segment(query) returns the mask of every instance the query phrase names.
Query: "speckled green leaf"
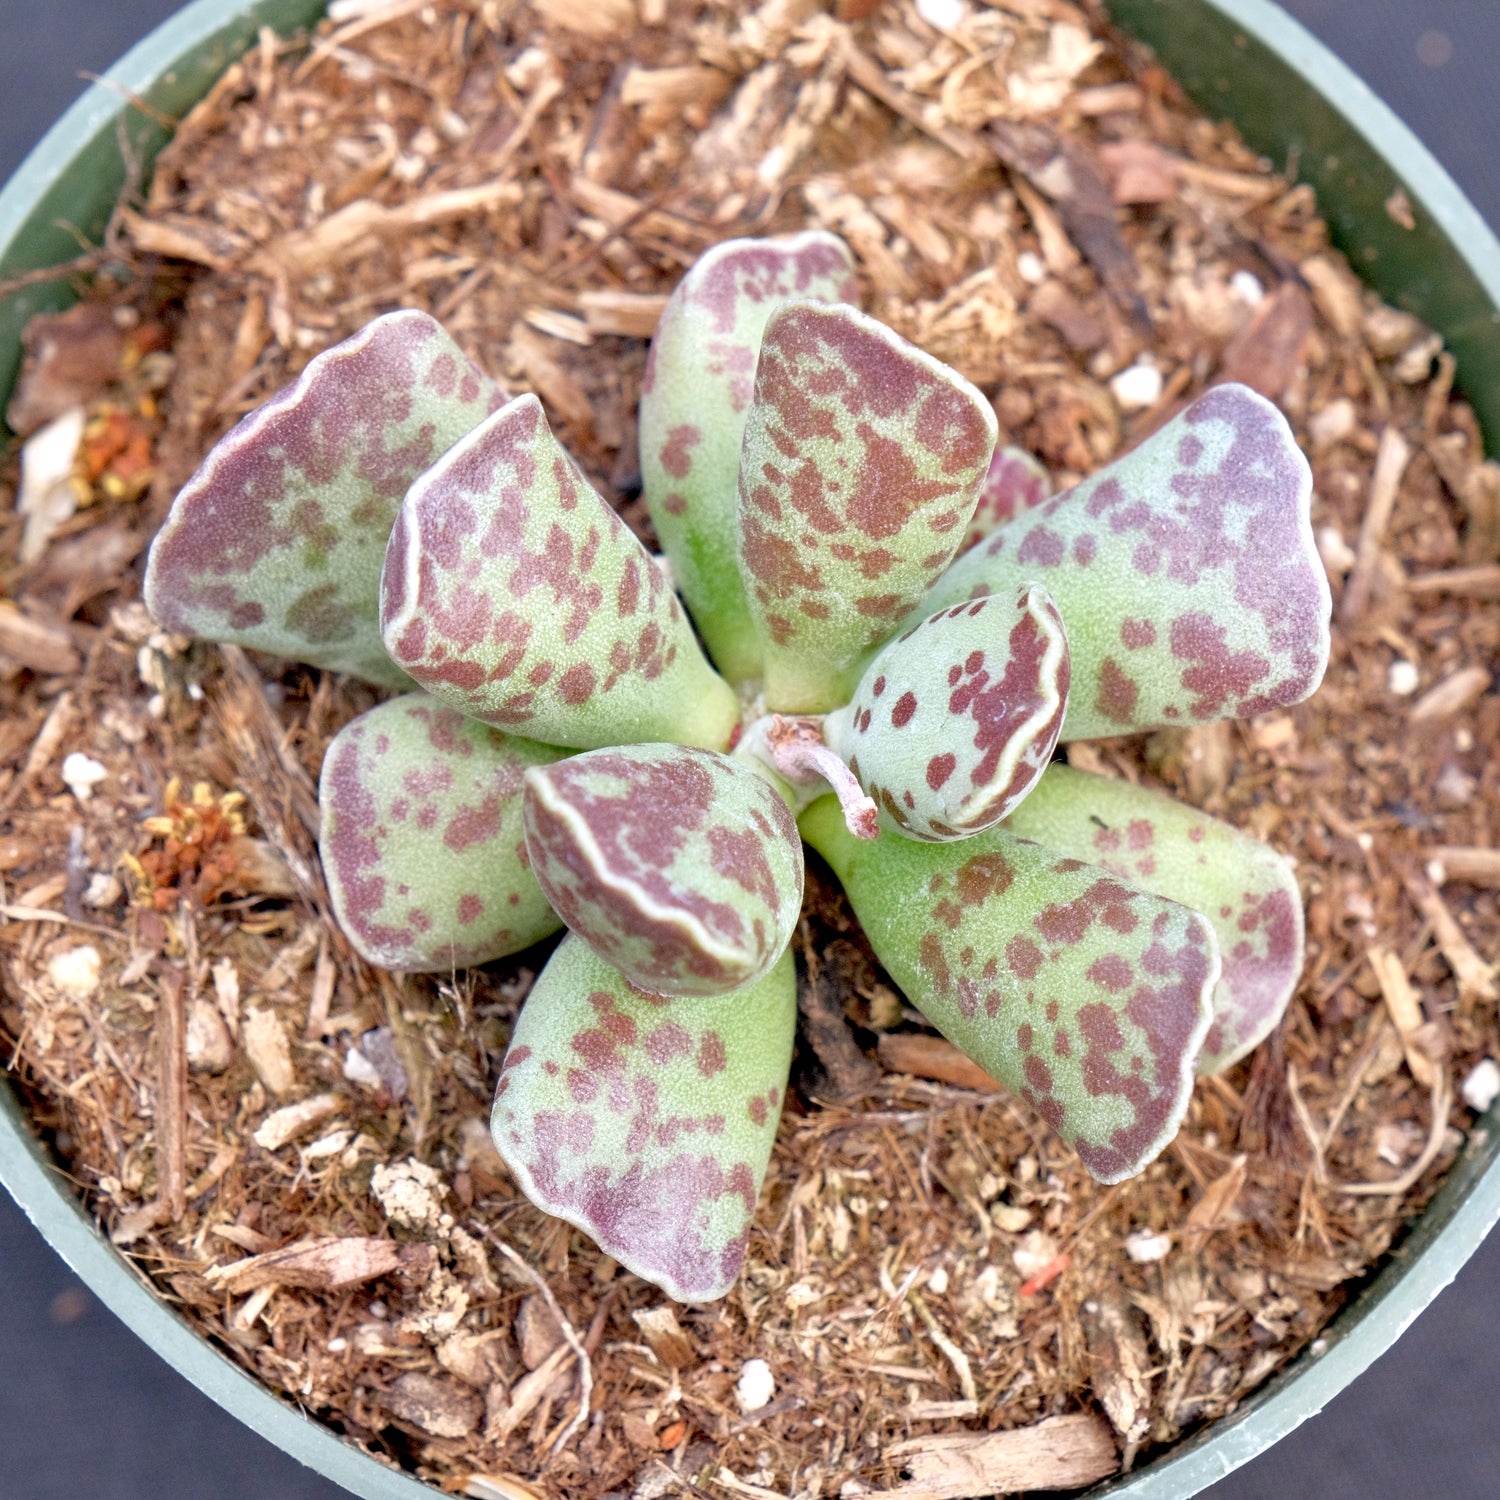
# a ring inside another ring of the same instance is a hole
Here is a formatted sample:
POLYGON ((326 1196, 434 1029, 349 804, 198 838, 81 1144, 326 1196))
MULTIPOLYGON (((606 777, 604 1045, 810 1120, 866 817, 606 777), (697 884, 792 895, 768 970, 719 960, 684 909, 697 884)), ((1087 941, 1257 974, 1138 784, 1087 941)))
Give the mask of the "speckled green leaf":
POLYGON ((895 632, 953 556, 965 532, 994 447, 997 424, 989 404, 966 380, 883 325, 848 306, 793 301, 774 314, 766 326, 742 451, 739 508, 739 559, 765 658, 765 704, 775 712, 822 713, 847 701, 871 652, 895 632))
POLYGON ((802 843, 787 804, 760 775, 722 754, 667 744, 600 749, 526 773, 525 822, 532 867, 556 912, 597 952, 639 987, 668 995, 718 995, 760 979, 782 955, 800 912, 803 875, 802 843))
POLYGON ((582 748, 660 739, 723 748, 739 718, 734 693, 707 665, 677 598, 640 542, 589 484, 551 432, 537 398, 528 394, 510 402, 449 451, 412 486, 397 516, 381 582, 381 626, 391 658, 430 692, 486 723, 545 742, 582 748))
POLYGON ((686 272, 666 306, 654 337, 642 390, 639 417, 641 471, 645 497, 664 552, 671 558, 674 576, 717 665, 733 683, 760 676, 759 643, 752 628, 734 552, 735 510, 741 446, 763 329, 772 312, 790 298, 852 302, 858 297, 852 257, 842 240, 821 230, 777 240, 732 239, 709 250, 686 272))
POLYGON ((957 1046, 1036 1109, 1076 1149, 1092 1176, 1110 1184, 1139 1172, 1173 1138, 1188 1104, 1197 1057, 1211 1020, 1210 997, 1221 967, 1213 929, 1202 915, 1124 884, 1111 874, 995 828, 963 843, 927 844, 885 836, 872 843, 849 836, 836 803, 829 797, 809 807, 800 820, 804 834, 837 872, 876 954, 908 996, 957 1046))
POLYGON ((998 822, 1025 797, 1052 757, 1063 720, 1069 681, 1068 647, 1060 618, 1044 588, 1029 585, 1008 601, 992 596, 939 611, 883 648, 867 669, 850 706, 825 716, 824 737, 880 808, 882 823, 912 838, 935 841, 966 838, 998 822))
POLYGON ((1003 446, 996 449, 984 479, 974 513, 961 545, 962 550, 971 547, 1023 513, 1043 503, 1052 494, 1052 484, 1046 469, 1037 459, 1017 447, 1003 446))
POLYGON ((561 926, 529 867, 523 829, 523 776, 528 768, 558 760, 565 752, 488 729, 421 692, 387 701, 350 722, 331 742, 325 754, 320 783, 320 849, 335 916, 355 947, 370 963, 396 970, 441 971, 481 963, 528 946, 561 926))
POLYGON ((378 318, 357 334, 313 359, 295 383, 242 420, 214 449, 180 493, 151 550, 144 588, 148 609, 165 627, 187 634, 240 644, 395 686, 411 686, 382 648, 378 623, 379 582, 388 534, 403 495, 416 477, 506 398, 502 389, 478 369, 429 315, 408 309, 378 318))
POLYGON ((1317 688, 1327 664, 1331 603, 1326 574, 1314 547, 1309 517, 1311 474, 1282 414, 1244 385, 1215 386, 1140 446, 1071 490, 1027 511, 956 560, 923 601, 923 614, 1037 579, 1051 591, 1064 620, 1072 653, 1072 688, 1062 738, 1067 741, 1260 713, 1300 701, 1317 688))
POLYGON ((1254 1048, 1275 1027, 1302 977, 1305 915, 1291 862, 1260 841, 1162 793, 1059 764, 1049 768, 1024 804, 1009 817, 1009 831, 1111 871, 1135 885, 1203 913, 1216 930, 1224 966, 1213 996, 1213 1019, 1198 1065, 1199 1073, 1219 1072, 1254 1048))
POLYGON ((786 1090, 795 1026, 795 975, 789 954, 766 977, 731 997, 659 997, 636 990, 579 938, 569 934, 538 978, 518 1019, 497 1089, 491 1125, 496 1146, 531 1201, 587 1232, 607 1254, 680 1301, 701 1302, 725 1295, 738 1275, 786 1090))

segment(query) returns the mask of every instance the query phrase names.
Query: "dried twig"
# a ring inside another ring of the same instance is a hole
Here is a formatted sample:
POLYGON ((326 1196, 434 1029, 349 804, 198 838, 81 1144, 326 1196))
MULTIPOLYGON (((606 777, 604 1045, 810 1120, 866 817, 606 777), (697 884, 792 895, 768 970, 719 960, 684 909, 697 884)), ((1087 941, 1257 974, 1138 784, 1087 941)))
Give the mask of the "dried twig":
POLYGON ((552 1440, 551 1451, 555 1453, 560 1451, 588 1418, 593 1388, 592 1364, 584 1343, 562 1310, 555 1296, 546 1282, 514 1249, 502 1240, 487 1226, 481 1226, 481 1232, 522 1277, 538 1291, 557 1322, 567 1348, 571 1350, 578 1362, 578 1404, 576 1412, 552 1440))

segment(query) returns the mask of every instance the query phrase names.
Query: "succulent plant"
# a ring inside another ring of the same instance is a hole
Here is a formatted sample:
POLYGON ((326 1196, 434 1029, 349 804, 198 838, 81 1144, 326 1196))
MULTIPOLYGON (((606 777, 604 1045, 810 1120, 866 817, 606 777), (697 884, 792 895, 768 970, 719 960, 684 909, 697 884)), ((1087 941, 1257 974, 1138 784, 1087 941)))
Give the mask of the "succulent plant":
POLYGON ((855 263, 840 240, 818 233, 717 246, 688 271, 665 310, 644 380, 640 425, 645 496, 667 560, 648 555, 558 443, 535 396, 505 397, 425 314, 394 312, 311 362, 298 382, 227 435, 180 495, 149 557, 146 602, 161 622, 408 689, 345 726, 323 761, 321 848, 334 910, 357 952, 386 968, 438 971, 497 958, 569 926, 521 1011, 497 1088, 493 1137, 527 1195, 679 1299, 720 1297, 737 1276, 787 1085, 797 1011, 789 939, 801 905, 804 837, 836 871, 879 959, 932 1023, 1061 1131, 1101 1181, 1138 1173, 1178 1128, 1196 1073, 1229 1065, 1275 1026, 1301 971, 1302 909, 1288 862, 1251 838, 1165 796, 1056 762, 1058 743, 1284 707, 1315 690, 1327 661, 1330 596, 1309 530, 1310 473, 1280 413, 1244 386, 1215 386, 1122 458, 1058 496, 1035 461, 997 443, 993 409, 975 387, 854 307, 855 263))

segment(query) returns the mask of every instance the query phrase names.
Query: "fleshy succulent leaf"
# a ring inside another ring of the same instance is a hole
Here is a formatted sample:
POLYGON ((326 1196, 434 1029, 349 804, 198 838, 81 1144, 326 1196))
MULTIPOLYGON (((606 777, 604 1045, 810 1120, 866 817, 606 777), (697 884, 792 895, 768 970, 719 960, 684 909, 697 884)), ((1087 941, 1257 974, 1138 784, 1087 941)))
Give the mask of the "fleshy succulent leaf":
POLYGON ((739 1272, 783 1103, 795 1029, 795 973, 789 953, 761 980, 731 997, 659 997, 638 991, 575 935, 568 935, 539 976, 522 1010, 500 1075, 492 1118, 494 1142, 531 1201, 587 1232, 606 1253, 682 1302, 704 1302, 726 1294, 739 1272))
POLYGON ((1113 1183, 1139 1172, 1172 1138, 1187 1107, 1220 965, 1213 929, 1200 914, 1126 885, 1107 872, 994 829, 962 843, 928 845, 885 836, 871 844, 850 837, 833 799, 823 799, 802 813, 803 833, 837 872, 877 956, 911 1000, 964 1052, 1034 1107, 1074 1148, 1098 1180, 1113 1183))
POLYGON ((535 395, 512 400, 450 450, 412 486, 395 520, 381 583, 381 625, 388 653, 412 678, 468 716, 547 743, 587 748, 668 739, 721 748, 740 717, 733 692, 705 661, 678 599, 641 543, 590 485, 553 435, 535 395))
POLYGON ((528 946, 561 926, 529 867, 523 828, 523 777, 528 768, 553 762, 566 752, 491 730, 420 692, 389 700, 354 719, 329 743, 320 780, 320 851, 336 918, 360 955, 380 967, 411 971, 442 971, 485 962, 528 946))
POLYGON ((378 621, 379 582, 388 534, 403 495, 416 477, 507 398, 501 387, 477 368, 430 315, 409 309, 380 317, 346 341, 316 356, 293 384, 243 420, 220 441, 179 494, 151 550, 144 588, 148 609, 163 626, 186 634, 227 641, 360 676, 383 685, 411 687, 410 680, 390 662, 381 643, 378 621))
POLYGON ((1035 457, 1016 447, 1007 445, 996 448, 983 482, 973 517, 960 547, 965 551, 1026 511, 1035 508, 1051 496, 1052 484, 1047 470, 1035 457))
POLYGON ((891 635, 953 556, 965 532, 993 449, 997 424, 988 402, 964 378, 853 307, 802 301, 785 305, 767 322, 744 439, 739 484, 739 560, 765 658, 765 704, 775 712, 822 713, 846 701, 870 652, 891 635))
POLYGON ((1220 1071, 1250 1052, 1277 1024, 1302 977, 1305 918, 1297 880, 1288 860, 1258 840, 1163 793, 1059 764, 1049 768, 1024 804, 1012 814, 1006 826, 1012 833, 1097 865, 1154 894, 1182 903, 1207 916, 1218 937, 1224 967, 1213 996, 1213 1019, 1198 1064, 1200 1075, 1220 1071))
POLYGON ((731 240, 708 250, 683 276, 663 312, 653 342, 642 390, 639 419, 642 483, 652 520, 679 587, 719 669, 734 683, 761 675, 759 644, 750 620, 734 551, 734 513, 741 448, 763 329, 774 310, 791 298, 853 302, 858 292, 852 257, 842 239, 821 230, 777 240, 731 240))
POLYGON ((793 817, 779 794, 754 771, 722 754, 659 743, 592 751, 526 774, 525 822, 532 867, 555 910, 593 949, 642 989, 673 996, 722 994, 761 979, 782 955, 801 909, 803 850, 793 817))
POLYGON ((1009 602, 993 596, 958 605, 927 618, 881 650, 866 670, 851 704, 824 717, 824 736, 882 812, 882 822, 909 837, 929 841, 964 839, 1000 821, 1023 799, 1051 760, 1063 721, 1069 682, 1068 645, 1060 617, 1045 590, 1028 584, 1009 602))
POLYGON ((1300 701, 1316 690, 1328 661, 1331 596, 1309 520, 1311 473, 1282 414, 1244 385, 1215 386, 1133 451, 1066 492, 1019 516, 958 559, 923 600, 923 614, 1037 579, 1051 591, 1066 625, 1072 656, 1072 690, 1062 736, 1067 741, 1260 713, 1300 701))

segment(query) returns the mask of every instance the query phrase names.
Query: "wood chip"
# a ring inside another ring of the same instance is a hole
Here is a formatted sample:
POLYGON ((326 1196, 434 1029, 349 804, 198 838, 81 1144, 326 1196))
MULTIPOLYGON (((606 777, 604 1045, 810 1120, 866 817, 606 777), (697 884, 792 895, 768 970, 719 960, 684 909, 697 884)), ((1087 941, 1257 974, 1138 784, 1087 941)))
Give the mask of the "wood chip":
MULTIPOLYGON (((257 1145, 268 1151, 278 1150, 300 1135, 343 1111, 346 1103, 341 1096, 331 1093, 322 1093, 283 1107, 270 1113, 252 1136, 257 1145)), ((247 1017, 245 1028, 246 1051, 249 1050, 250 1021, 257 1013, 253 1008, 247 1017)))
POLYGON ((878 1049, 881 1062, 892 1071, 935 1080, 961 1087, 987 1092, 1000 1092, 1002 1085, 945 1038, 917 1033, 888 1033, 879 1036, 878 1049))
POLYGON ((397 1418, 435 1437, 453 1439, 465 1437, 476 1429, 484 1415, 485 1405, 482 1397, 448 1378, 413 1370, 397 1378, 384 1396, 384 1405, 397 1418))
POLYGON ((1413 449, 1395 426, 1387 425, 1381 434, 1367 502, 1356 549, 1356 560, 1347 582, 1340 609, 1340 618, 1347 626, 1356 623, 1365 612, 1373 589, 1382 542, 1413 449))
POLYGON ((643 338, 652 337, 668 299, 666 294, 641 294, 611 290, 585 291, 579 298, 579 305, 588 328, 595 334, 643 338))
POLYGON ((1500 849, 1474 846, 1439 846, 1430 851, 1428 858, 1441 866, 1444 881, 1455 881, 1491 888, 1500 888, 1500 849))
POLYGON ((634 0, 532 0, 532 9, 546 22, 600 40, 619 40, 628 37, 639 23, 634 0))
POLYGON ((1110 1422, 1092 1413, 1052 1417, 1030 1426, 992 1433, 962 1433, 924 1437, 894 1444, 885 1456, 904 1469, 910 1481, 884 1492, 897 1500, 964 1500, 1019 1491, 1083 1488, 1115 1472, 1120 1466, 1110 1422))
POLYGON ((0 654, 33 671, 49 675, 77 672, 82 664, 68 631, 58 624, 46 622, 24 613, 8 602, 0 602, 0 654))
POLYGON ((1413 704, 1408 716, 1408 722, 1421 724, 1446 722, 1467 711, 1488 691, 1492 681, 1491 674, 1482 667, 1471 665, 1452 673, 1424 694, 1413 704))
POLYGON ((1152 1365, 1140 1312, 1119 1295, 1108 1294, 1083 1303, 1081 1320, 1090 1358, 1090 1382, 1096 1397, 1125 1445, 1127 1468, 1134 1449, 1148 1434, 1151 1418, 1152 1365))
POLYGON ((634 1311, 632 1317, 649 1346, 665 1366, 672 1369, 683 1369, 694 1363, 697 1357, 692 1344, 684 1333, 671 1306, 664 1304, 656 1307, 634 1311))
POLYGON ((1407 593, 1419 598, 1445 593, 1458 597, 1500 602, 1500 564, 1486 564, 1419 575, 1406 580, 1407 593))
POLYGON ((1271 401, 1280 401, 1303 363, 1305 347, 1313 326, 1313 306, 1306 292, 1294 282, 1286 282, 1258 305, 1241 330, 1225 348, 1219 371, 1219 379, 1244 383, 1271 401))
POLYGON ((161 1197, 172 1220, 181 1219, 186 1210, 187 1083, 185 981, 181 970, 175 967, 164 970, 160 985, 162 1002, 159 1008, 156 1032, 158 1051, 157 1088, 154 1111, 161 1197))
POLYGON ((1227 1220, 1244 1186, 1248 1174, 1249 1156, 1241 1152, 1234 1159, 1228 1169, 1208 1186, 1189 1212, 1183 1237, 1184 1248, 1191 1254, 1198 1254, 1205 1240, 1227 1220))
POLYGON ((1410 983, 1399 957, 1386 947, 1372 947, 1367 954, 1370 964, 1375 973, 1390 1016, 1400 1037, 1409 1068, 1417 1081, 1430 1089, 1434 1078, 1434 1063, 1417 1045, 1416 1036, 1425 1024, 1420 998, 1410 983))
POLYGON ((267 1090, 274 1095, 284 1095, 294 1087, 297 1077, 285 1028, 277 1015, 267 1008, 251 1006, 247 1009, 242 1026, 242 1045, 254 1071, 267 1090))
MULTIPOLYGON (((206 1271, 206 1279, 235 1297, 266 1286, 288 1286, 327 1291, 354 1286, 397 1271, 418 1275, 435 1262, 436 1252, 430 1245, 404 1244, 387 1238, 317 1236, 206 1271)), ((226 1238, 232 1226, 222 1226, 226 1238)))
POLYGON ((1410 869, 1404 876, 1404 883, 1413 902, 1432 925, 1434 938, 1458 981, 1460 994, 1471 994, 1485 1000, 1496 1000, 1500 995, 1496 980, 1496 965, 1485 961, 1477 952, 1441 896, 1424 874, 1410 869))

